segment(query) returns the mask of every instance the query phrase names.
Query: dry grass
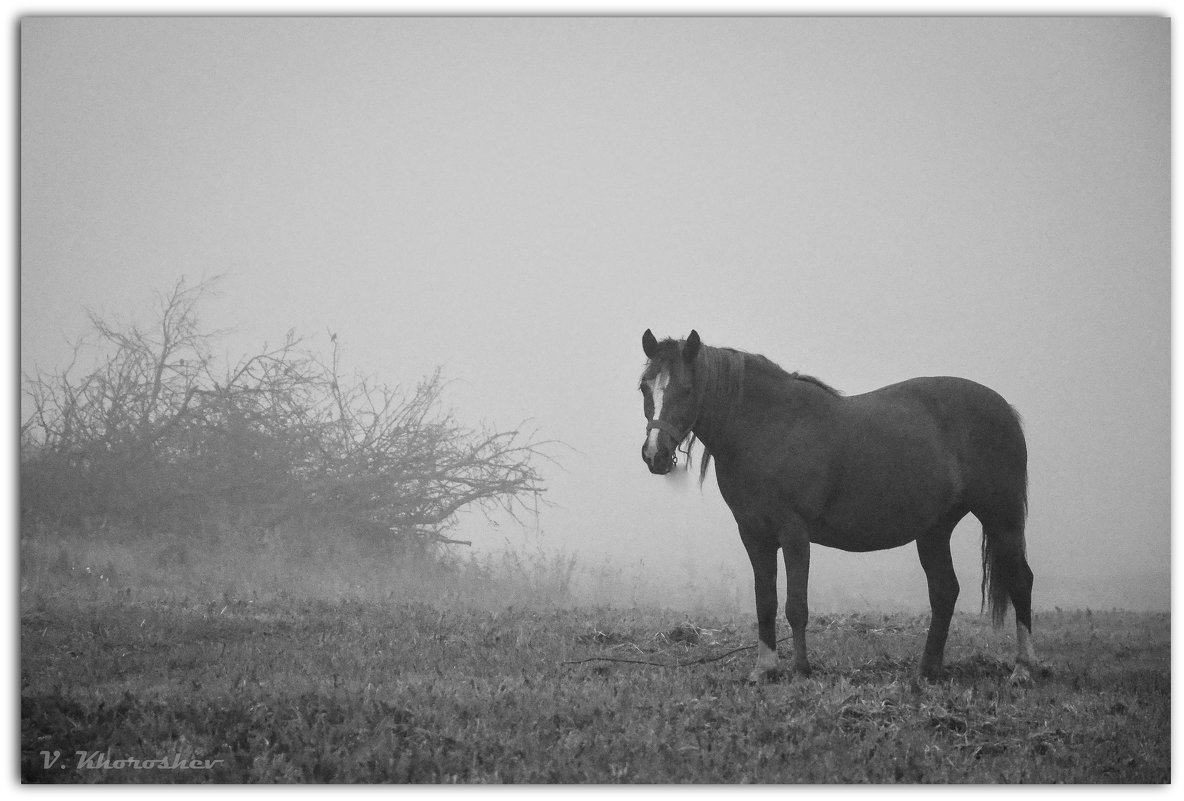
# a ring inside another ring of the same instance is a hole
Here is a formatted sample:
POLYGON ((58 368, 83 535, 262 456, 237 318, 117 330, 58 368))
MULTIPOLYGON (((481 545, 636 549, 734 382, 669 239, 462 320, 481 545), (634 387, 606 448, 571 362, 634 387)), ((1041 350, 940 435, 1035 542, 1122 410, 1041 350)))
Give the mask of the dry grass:
POLYGON ((688 617, 685 610, 576 605, 565 591, 573 563, 517 558, 430 573, 350 560, 340 545, 336 564, 323 552, 315 579, 300 584, 297 555, 286 561, 274 552, 225 560, 223 575, 197 553, 180 556, 173 546, 76 546, 43 542, 22 548, 22 778, 30 782, 459 782, 634 783, 1039 782, 1163 783, 1170 780, 1170 620, 1167 614, 1059 612, 1036 615, 1037 643, 1052 672, 1027 688, 1008 685, 1013 638, 977 616, 956 616, 943 680, 919 685, 913 678, 927 619, 900 614, 815 614, 810 635, 816 674, 753 687, 745 682, 751 650, 698 666, 676 668, 608 661, 565 663, 601 656, 671 664, 716 655, 754 642, 750 614, 688 617), (95 767, 98 753, 110 759, 219 759, 210 769, 95 767), (79 751, 90 754, 90 767, 77 765, 79 751), (62 756, 47 770, 45 754, 62 756))

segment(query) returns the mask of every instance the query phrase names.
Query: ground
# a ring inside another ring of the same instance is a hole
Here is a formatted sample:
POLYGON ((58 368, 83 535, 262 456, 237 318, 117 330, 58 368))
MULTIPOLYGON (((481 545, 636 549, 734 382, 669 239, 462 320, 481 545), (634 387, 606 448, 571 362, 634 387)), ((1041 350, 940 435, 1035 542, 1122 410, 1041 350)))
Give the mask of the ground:
POLYGON ((1036 645, 1050 673, 1021 688, 1008 684, 1014 653, 1014 629, 992 629, 986 617, 956 615, 942 678, 931 683, 914 679, 928 618, 912 614, 814 613, 809 634, 814 675, 748 685, 752 649, 691 666, 671 666, 754 645, 754 625, 749 615, 689 617, 679 610, 542 603, 486 603, 460 597, 320 600, 285 596, 196 598, 145 590, 68 566, 26 565, 21 594, 21 775, 24 782, 392 782, 671 783, 1024 782, 1163 783, 1170 781, 1170 615, 1056 610, 1035 614, 1036 645))

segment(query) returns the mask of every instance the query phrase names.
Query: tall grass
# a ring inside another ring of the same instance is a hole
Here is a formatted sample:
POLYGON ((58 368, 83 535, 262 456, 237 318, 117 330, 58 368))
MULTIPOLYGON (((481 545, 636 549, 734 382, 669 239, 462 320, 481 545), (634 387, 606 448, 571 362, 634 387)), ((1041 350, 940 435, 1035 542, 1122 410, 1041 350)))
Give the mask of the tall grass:
POLYGON ((117 594, 134 599, 191 602, 269 602, 289 600, 408 602, 495 607, 518 606, 555 608, 592 605, 670 607, 692 614, 706 612, 732 614, 749 609, 751 578, 724 571, 704 577, 688 562, 668 575, 657 575, 645 562, 619 563, 606 556, 593 560, 536 542, 476 553, 457 545, 420 558, 352 538, 309 531, 290 531, 242 540, 188 538, 167 533, 147 538, 109 529, 98 533, 38 531, 22 538, 20 548, 20 584, 23 603, 48 595, 97 600, 117 594))
POLYGON ((562 564, 532 562, 521 554, 507 554, 496 559, 467 557, 413 558, 346 538, 323 537, 311 532, 296 532, 243 544, 207 542, 167 534, 148 539, 68 534, 22 539, 20 554, 21 598, 32 598, 44 593, 101 597, 116 593, 145 600, 270 602, 286 600, 321 600, 473 602, 496 599, 504 603, 538 603, 562 599, 567 593, 562 564))

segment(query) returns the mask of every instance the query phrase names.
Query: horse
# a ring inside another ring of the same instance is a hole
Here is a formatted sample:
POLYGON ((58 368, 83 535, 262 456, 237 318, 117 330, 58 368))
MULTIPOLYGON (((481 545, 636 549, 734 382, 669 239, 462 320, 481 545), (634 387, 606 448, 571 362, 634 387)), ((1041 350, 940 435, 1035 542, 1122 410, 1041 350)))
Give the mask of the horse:
POLYGON ((1031 601, 1033 575, 1026 558, 1027 448, 1018 413, 996 391, 961 377, 920 377, 848 397, 814 377, 786 371, 763 356, 734 349, 704 345, 694 329, 685 340, 657 340, 648 328, 641 339, 647 362, 639 384, 647 423, 642 456, 652 474, 667 475, 675 466, 679 449, 688 457, 696 440, 703 446, 699 480, 701 485, 713 459, 718 488, 734 517, 753 570, 758 637, 756 663, 748 678, 755 683, 780 676, 776 643, 778 549, 782 551, 787 580, 785 615, 792 632, 794 672, 811 674, 806 645, 807 593, 811 543, 853 552, 881 551, 915 542, 927 584, 932 617, 920 662, 920 676, 931 681, 942 674, 945 645, 959 589, 949 546, 954 527, 965 516, 972 513, 982 525, 982 606, 989 605, 994 626, 1001 627, 1010 602, 1016 618, 1017 655, 1011 682, 1027 683, 1038 662, 1032 642, 1031 601))

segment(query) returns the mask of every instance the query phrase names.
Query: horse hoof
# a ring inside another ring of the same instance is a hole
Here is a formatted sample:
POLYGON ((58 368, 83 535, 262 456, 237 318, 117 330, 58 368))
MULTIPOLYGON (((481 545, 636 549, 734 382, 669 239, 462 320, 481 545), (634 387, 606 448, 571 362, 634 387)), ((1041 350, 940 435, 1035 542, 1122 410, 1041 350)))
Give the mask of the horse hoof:
POLYGON ((1032 677, 1027 667, 1022 663, 1017 663, 1009 679, 1009 684, 1013 686, 1024 686, 1032 683, 1032 677))
POLYGON ((932 683, 941 680, 943 672, 942 665, 931 666, 922 666, 918 675, 921 682, 932 683))
POLYGON ((773 683, 781 678, 783 671, 779 668, 757 668, 752 670, 747 679, 749 684, 773 683))
POLYGON ((1013 671, 1008 681, 1014 686, 1026 685, 1034 682, 1034 677, 1047 678, 1052 675, 1052 670, 1047 664, 1041 663, 1030 664, 1021 662, 1017 662, 1013 671))

